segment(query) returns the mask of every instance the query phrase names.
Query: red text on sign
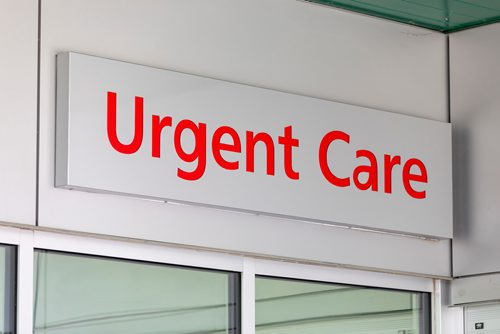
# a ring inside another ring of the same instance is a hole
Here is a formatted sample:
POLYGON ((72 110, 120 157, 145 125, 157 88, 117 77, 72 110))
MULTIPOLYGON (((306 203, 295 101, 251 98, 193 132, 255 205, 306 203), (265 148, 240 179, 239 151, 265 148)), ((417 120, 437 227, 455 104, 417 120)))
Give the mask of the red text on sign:
MULTIPOLYGON (((341 131, 331 131, 324 136, 320 144, 319 151, 319 163, 321 171, 325 178, 333 185, 339 187, 349 187, 351 184, 351 176, 340 177, 334 174, 328 162, 328 150, 336 141, 350 144, 350 135, 341 131)), ((370 162, 366 165, 359 165, 353 169, 352 178, 356 187, 361 190, 371 190, 376 192, 379 188, 378 163, 376 156, 369 150, 361 149, 356 151, 356 159, 365 158, 370 162), (362 181, 359 176, 364 173, 368 175, 366 181, 362 181)), ((422 161, 416 158, 410 158, 404 163, 401 175, 401 179, 405 190, 408 195, 417 199, 422 199, 426 198, 426 190, 417 190, 413 187, 416 182, 426 184, 428 180, 426 167, 422 161), (417 172, 411 172, 415 170, 417 168, 417 172)), ((384 192, 389 194, 392 193, 393 170, 395 166, 401 165, 401 157, 397 155, 392 156, 385 153, 383 166, 384 184, 384 192)))
MULTIPOLYGON (((189 170, 177 168, 177 176, 185 180, 194 181, 202 178, 205 172, 207 163, 207 124, 201 122, 196 123, 188 119, 181 120, 175 125, 171 116, 164 116, 152 115, 151 124, 151 156, 155 158, 161 158, 161 143, 162 133, 168 128, 173 128, 173 141, 176 154, 183 162, 193 164, 193 169, 189 170), (182 143, 182 137, 190 134, 194 140, 194 148, 188 152, 182 143)), ((229 160, 223 157, 223 152, 245 153, 245 172, 255 173, 255 148, 261 144, 265 149, 266 175, 275 175, 275 144, 273 138, 265 132, 245 131, 245 152, 242 152, 242 141, 236 130, 229 126, 220 126, 214 131, 211 142, 212 154, 215 161, 221 168, 229 170, 238 170, 241 163, 237 160, 229 160)), ((117 120, 116 99, 118 95, 114 92, 107 92, 107 129, 108 139, 112 147, 118 152, 125 154, 133 154, 139 150, 143 142, 144 124, 144 103, 142 97, 135 97, 135 111, 134 136, 131 144, 123 144, 118 138, 116 126, 117 120)), ((299 180, 299 173, 294 170, 292 149, 299 146, 299 139, 293 138, 291 126, 286 126, 283 135, 278 137, 278 144, 283 146, 284 161, 283 168, 286 175, 291 179, 299 180)))

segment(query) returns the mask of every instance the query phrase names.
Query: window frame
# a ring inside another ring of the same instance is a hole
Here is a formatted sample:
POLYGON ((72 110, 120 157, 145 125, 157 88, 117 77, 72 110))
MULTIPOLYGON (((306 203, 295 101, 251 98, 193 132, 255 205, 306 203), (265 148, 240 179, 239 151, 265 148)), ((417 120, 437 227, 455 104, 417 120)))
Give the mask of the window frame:
POLYGON ((7 304, 9 317, 5 316, 5 320, 9 323, 14 333, 18 333, 18 325, 17 321, 18 317, 17 298, 18 290, 17 284, 18 280, 18 247, 14 243, 0 242, 0 245, 11 249, 7 251, 5 267, 5 284, 7 284, 2 288, 9 289, 13 287, 14 291, 5 291, 4 298, 1 302, 7 302, 7 304), (12 252, 11 257, 7 254, 12 252), (9 313, 12 309, 13 314, 9 313))
POLYGON ((236 272, 241 274, 241 309, 240 316, 241 334, 255 334, 255 275, 270 276, 342 284, 357 285, 375 288, 384 288, 431 293, 431 320, 432 333, 440 333, 441 319, 441 290, 442 280, 399 273, 390 273, 378 272, 369 268, 346 268, 329 264, 313 262, 309 263, 299 262, 289 259, 266 257, 255 254, 237 254, 219 250, 125 238, 70 231, 41 228, 33 226, 0 226, 0 243, 17 246, 17 333, 33 333, 33 310, 34 250, 40 249, 141 261, 236 272))
POLYGON ((299 279, 295 277, 286 277, 263 275, 255 275, 255 279, 273 279, 301 283, 307 283, 323 285, 331 285, 339 287, 340 286, 348 288, 367 289, 394 292, 399 292, 413 294, 420 294, 421 302, 420 316, 418 319, 420 331, 415 334, 428 334, 432 333, 432 298, 431 300, 432 292, 410 290, 398 289, 391 287, 378 287, 346 283, 329 282, 306 279, 299 279))

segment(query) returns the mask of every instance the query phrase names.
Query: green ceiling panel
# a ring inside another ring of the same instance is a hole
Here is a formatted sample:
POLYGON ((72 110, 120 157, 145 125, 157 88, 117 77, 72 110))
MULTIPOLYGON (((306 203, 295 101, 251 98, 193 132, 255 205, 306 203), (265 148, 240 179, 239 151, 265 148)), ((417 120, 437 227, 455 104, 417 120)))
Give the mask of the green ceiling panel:
POLYGON ((306 0, 308 1, 325 5, 353 11, 397 21, 422 27, 447 33, 496 22, 500 22, 500 0, 306 0))

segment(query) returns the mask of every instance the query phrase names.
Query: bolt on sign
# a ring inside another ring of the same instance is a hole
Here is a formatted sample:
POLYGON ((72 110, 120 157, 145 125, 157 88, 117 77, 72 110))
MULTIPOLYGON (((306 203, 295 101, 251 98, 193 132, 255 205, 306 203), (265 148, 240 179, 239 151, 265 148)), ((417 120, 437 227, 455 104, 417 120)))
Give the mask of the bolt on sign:
POLYGON ((452 238, 451 128, 449 124, 213 79, 74 53, 61 53, 57 58, 56 187, 119 194, 237 210, 294 219, 441 238, 452 238))

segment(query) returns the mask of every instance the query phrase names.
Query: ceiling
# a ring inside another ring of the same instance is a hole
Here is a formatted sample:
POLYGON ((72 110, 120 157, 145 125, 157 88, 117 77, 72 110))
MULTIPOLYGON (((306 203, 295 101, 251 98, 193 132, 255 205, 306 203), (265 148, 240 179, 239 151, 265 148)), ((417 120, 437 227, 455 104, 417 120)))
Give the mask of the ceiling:
POLYGON ((444 33, 448 33, 496 22, 500 22, 500 0, 305 0, 312 2, 383 18, 434 30, 439 31, 444 33))

